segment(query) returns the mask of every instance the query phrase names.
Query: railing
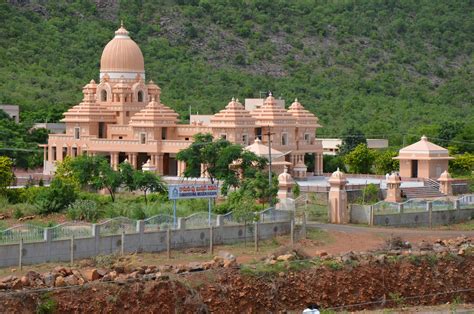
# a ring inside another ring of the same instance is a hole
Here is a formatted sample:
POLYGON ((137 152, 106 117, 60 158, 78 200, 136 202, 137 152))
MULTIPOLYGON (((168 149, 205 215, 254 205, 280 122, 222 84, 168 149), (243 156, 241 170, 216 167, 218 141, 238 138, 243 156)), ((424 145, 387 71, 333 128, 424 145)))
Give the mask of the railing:
POLYGON ((71 238, 73 235, 75 238, 88 237, 92 236, 92 224, 83 222, 68 222, 49 228, 52 240, 62 239, 66 239, 71 238))
MULTIPOLYGON (((24 242, 31 242, 49 240, 57 240, 75 238, 91 237, 94 233, 94 228, 98 228, 98 234, 105 236, 118 235, 123 232, 127 234, 139 233, 142 225, 145 232, 152 232, 175 228, 173 216, 161 214, 149 218, 142 221, 130 219, 126 217, 115 217, 94 225, 86 222, 68 222, 47 228, 42 227, 29 224, 18 225, 4 230, 0 230, 0 244, 14 243, 18 243, 22 238, 24 242)), ((217 215, 212 212, 209 220, 209 212, 198 212, 186 217, 180 218, 184 222, 184 226, 176 226, 184 229, 201 228, 220 225, 234 225, 243 223, 245 218, 239 219, 235 216, 234 212, 230 212, 224 215, 217 215)), ((293 218, 293 211, 277 210, 273 208, 269 208, 259 212, 252 212, 245 215, 247 223, 251 223, 255 221, 264 222, 270 222, 287 221, 293 218)))
POLYGON ((438 192, 440 188, 440 186, 439 182, 436 181, 430 178, 426 178, 428 179, 425 179, 425 185, 437 190, 438 192))
POLYGON ((165 230, 169 228, 174 228, 174 220, 173 216, 167 215, 157 215, 155 216, 154 216, 144 220, 144 228, 145 232, 151 232, 156 231, 165 230))
POLYGON ((0 243, 4 244, 7 243, 15 243, 20 242, 21 238, 25 242, 31 242, 40 241, 44 240, 44 228, 28 224, 18 225, 7 229, 0 232, 0 243))
POLYGON ((465 195, 461 197, 458 199, 460 208, 463 209, 470 207, 468 208, 473 208, 474 206, 474 194, 469 194, 471 195, 465 195))
POLYGON ((117 217, 105 221, 105 222, 98 224, 100 228, 100 235, 110 235, 119 234, 123 232, 128 233, 136 233, 136 221, 125 217, 117 217))

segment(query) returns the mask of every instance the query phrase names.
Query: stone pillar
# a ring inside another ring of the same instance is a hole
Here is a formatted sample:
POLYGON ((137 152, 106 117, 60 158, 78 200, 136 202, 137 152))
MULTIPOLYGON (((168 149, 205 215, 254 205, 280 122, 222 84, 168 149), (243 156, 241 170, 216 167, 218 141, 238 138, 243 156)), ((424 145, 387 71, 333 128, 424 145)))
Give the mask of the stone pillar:
POLYGON ((393 173, 388 177, 387 182, 387 195, 385 199, 386 202, 397 202, 397 203, 402 201, 400 185, 402 184, 398 175, 394 173, 393 173))
POLYGON ((347 206, 347 192, 345 188, 347 180, 344 174, 337 169, 332 175, 328 181, 330 185, 329 198, 329 215, 330 223, 340 224, 344 224, 349 222, 349 214, 347 206))
POLYGON ((43 147, 44 151, 43 158, 44 162, 48 160, 48 146, 45 146, 43 147))
POLYGON ((118 169, 119 159, 119 154, 116 152, 111 152, 110 159, 111 157, 111 166, 113 170, 117 170, 118 169))
POLYGON ((452 182, 453 180, 450 174, 445 170, 440 176, 438 179, 440 186, 439 188, 440 192, 448 196, 449 196, 453 195, 452 186, 452 182))
POLYGON ((157 154, 156 157, 156 165, 158 174, 163 175, 164 170, 163 163, 163 154, 157 154))
POLYGON ((292 188, 296 183, 288 172, 288 169, 285 165, 284 170, 285 171, 278 176, 279 188, 278 193, 277 195, 279 199, 293 198, 292 188))
POLYGON ((128 159, 130 163, 134 169, 137 169, 137 153, 129 153, 128 155, 128 159))

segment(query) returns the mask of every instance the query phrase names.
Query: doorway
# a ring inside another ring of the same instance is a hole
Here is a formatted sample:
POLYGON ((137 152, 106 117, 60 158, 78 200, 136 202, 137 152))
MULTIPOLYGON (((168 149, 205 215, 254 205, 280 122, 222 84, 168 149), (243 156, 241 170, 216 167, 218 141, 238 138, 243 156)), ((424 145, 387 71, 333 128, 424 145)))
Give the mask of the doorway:
POLYGON ((411 163, 411 177, 413 178, 417 178, 418 176, 418 160, 412 160, 411 163))

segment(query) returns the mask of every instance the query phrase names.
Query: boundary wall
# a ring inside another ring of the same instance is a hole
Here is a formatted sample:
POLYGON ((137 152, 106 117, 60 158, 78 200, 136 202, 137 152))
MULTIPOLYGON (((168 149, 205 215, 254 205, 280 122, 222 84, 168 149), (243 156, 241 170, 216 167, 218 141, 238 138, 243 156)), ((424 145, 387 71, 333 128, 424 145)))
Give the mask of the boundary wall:
POLYGON ((47 232, 43 241, 0 245, 0 267, 5 267, 23 264, 23 265, 50 262, 71 261, 71 255, 75 259, 81 259, 121 252, 125 253, 144 252, 161 252, 167 250, 209 246, 211 233, 213 245, 228 244, 239 242, 246 240, 251 242, 257 239, 268 239, 280 235, 289 234, 291 230, 291 220, 285 221, 260 222, 245 224, 218 225, 213 227, 205 227, 185 229, 184 223, 176 229, 171 229, 149 232, 145 232, 145 225, 143 221, 138 221, 136 233, 125 233, 113 235, 100 235, 100 225, 93 225, 92 237, 81 237, 68 239, 52 240, 51 234, 47 232), (20 246, 23 250, 20 258, 20 246), (257 229, 257 235, 254 234, 257 229))

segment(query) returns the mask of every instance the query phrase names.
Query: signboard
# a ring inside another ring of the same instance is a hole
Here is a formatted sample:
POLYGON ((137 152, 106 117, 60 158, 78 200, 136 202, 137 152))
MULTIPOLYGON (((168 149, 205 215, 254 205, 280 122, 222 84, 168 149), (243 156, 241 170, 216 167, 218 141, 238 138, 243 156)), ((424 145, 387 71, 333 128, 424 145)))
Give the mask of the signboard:
POLYGON ((178 184, 174 185, 168 185, 169 193, 169 199, 172 200, 184 199, 195 198, 214 198, 218 196, 218 186, 214 184, 178 184))

